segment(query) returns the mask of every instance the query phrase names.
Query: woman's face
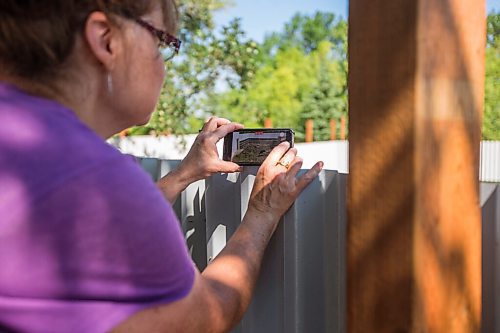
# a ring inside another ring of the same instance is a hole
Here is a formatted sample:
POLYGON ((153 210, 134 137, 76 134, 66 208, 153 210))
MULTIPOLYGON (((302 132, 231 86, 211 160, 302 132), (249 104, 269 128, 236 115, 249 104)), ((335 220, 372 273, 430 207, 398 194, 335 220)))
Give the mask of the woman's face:
MULTIPOLYGON (((148 30, 133 20, 126 20, 124 23, 125 35, 123 52, 113 76, 113 90, 118 96, 114 100, 118 103, 122 104, 117 110, 120 117, 125 117, 124 121, 130 126, 137 125, 142 125, 148 122, 152 113, 156 106, 165 77, 165 65, 158 48, 159 39, 148 30)), ((145 21, 157 29, 164 30, 162 10, 158 4, 151 13, 140 18, 145 21)))

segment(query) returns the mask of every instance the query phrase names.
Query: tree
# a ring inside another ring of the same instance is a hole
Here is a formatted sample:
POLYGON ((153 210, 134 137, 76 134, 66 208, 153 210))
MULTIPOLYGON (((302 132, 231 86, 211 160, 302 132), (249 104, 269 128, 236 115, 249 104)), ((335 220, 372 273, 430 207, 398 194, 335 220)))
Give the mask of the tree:
POLYGON ((341 65, 337 62, 331 62, 325 57, 330 46, 328 42, 321 42, 318 53, 319 69, 317 75, 318 79, 310 92, 304 99, 302 111, 300 115, 300 126, 298 131, 296 131, 298 141, 305 140, 305 122, 310 119, 314 121, 314 139, 318 141, 330 140, 330 120, 335 120, 339 125, 341 117, 347 116, 347 102, 345 78, 341 65))
MULTIPOLYGON (((335 84, 335 91, 343 91, 346 95, 347 57, 347 23, 333 14, 319 12, 311 16, 295 15, 282 32, 269 36, 262 45, 246 37, 239 19, 233 20, 216 35, 211 12, 228 4, 226 0, 208 0, 196 1, 182 0, 179 4, 180 15, 182 19, 179 36, 183 41, 181 53, 173 62, 167 63, 167 76, 157 109, 148 125, 132 130, 138 134, 180 134, 197 131, 209 113, 224 116, 249 126, 262 126, 265 118, 271 118, 275 126, 290 127, 300 130, 300 123, 306 97, 310 99, 310 93, 318 84, 320 68, 318 54, 322 52, 324 61, 329 63, 326 67, 336 69, 328 71, 328 78, 323 80, 322 85, 335 84), (329 46, 320 51, 320 45, 326 40, 329 46)), ((345 109, 345 102, 340 108, 345 109)))
POLYGON ((156 111, 147 125, 139 128, 133 129, 133 133, 142 134, 164 134, 169 133, 182 134, 188 131, 187 120, 192 113, 192 108, 195 108, 201 93, 212 88, 216 79, 216 63, 211 46, 215 43, 215 38, 213 33, 214 25, 212 14, 213 10, 222 7, 228 3, 223 0, 200 0, 196 1, 183 0, 178 1, 179 15, 181 19, 178 33, 180 38, 183 42, 179 56, 166 64, 167 69, 165 82, 156 111))
POLYGON ((237 18, 228 23, 230 24, 222 28, 222 37, 218 42, 218 48, 216 55, 219 65, 219 70, 224 72, 226 81, 231 88, 240 88, 245 89, 253 79, 261 63, 260 54, 261 56, 260 48, 256 42, 247 38, 241 27, 241 19, 237 18))
POLYGON ((497 12, 493 11, 489 14, 488 13, 487 22, 487 46, 490 47, 495 48, 499 46, 500 46, 500 13, 495 13, 497 12))
MULTIPOLYGON (((329 117, 338 118, 346 113, 347 107, 347 23, 333 14, 317 13, 312 16, 295 15, 290 22, 286 24, 283 32, 272 34, 266 38, 262 47, 261 66, 256 73, 254 79, 244 87, 235 88, 218 94, 211 100, 211 112, 241 122, 250 127, 261 127, 266 118, 270 118, 275 127, 290 127, 295 129, 298 141, 303 140, 304 120, 312 116, 318 129, 329 128, 329 117)), ((326 138, 321 133, 320 138, 326 138)))
POLYGON ((165 82, 157 108, 150 122, 145 126, 133 129, 132 134, 182 134, 198 131, 205 117, 205 113, 201 111, 206 108, 207 100, 213 95, 221 77, 233 87, 240 85, 244 87, 253 76, 258 66, 258 59, 259 51, 258 44, 251 40, 246 39, 239 20, 232 21, 227 27, 223 27, 220 36, 216 36, 213 18, 213 11, 228 5, 228 0, 181 0, 179 4, 179 14, 181 18, 179 33, 179 37, 183 42, 180 55, 166 64, 167 69, 165 82))
POLYGON ((311 65, 310 57, 295 48, 279 51, 273 61, 262 66, 257 72, 254 79, 246 88, 234 89, 219 94, 212 100, 212 112, 219 114, 232 120, 244 123, 248 127, 261 127, 266 118, 271 118, 275 126, 288 127, 296 127, 297 125, 303 97, 312 87, 315 72, 311 65))
MULTIPOLYGON (((347 108, 347 22, 334 14, 318 12, 311 16, 296 14, 284 27, 283 31, 269 34, 261 45, 246 37, 239 19, 234 19, 216 35, 212 15, 213 11, 228 5, 229 0, 181 0, 179 4, 180 15, 182 19, 179 35, 183 42, 180 56, 167 65, 167 76, 157 109, 148 125, 134 130, 138 134, 154 133, 159 134, 165 133, 180 134, 197 131, 209 114, 219 115, 244 123, 249 127, 263 126, 265 118, 271 118, 275 126, 290 127, 296 129, 297 137, 300 141, 304 134, 304 120, 310 118, 314 120, 317 139, 327 139, 328 118, 338 119, 339 115, 345 115, 347 108)), ((483 127, 483 140, 500 140, 500 14, 493 12, 488 15, 486 60, 485 99, 483 127)))
POLYGON ((301 50, 308 54, 318 49, 320 43, 324 41, 329 41, 338 59, 342 58, 346 58, 347 44, 347 22, 343 19, 333 13, 321 12, 317 12, 313 15, 309 16, 298 13, 291 18, 290 22, 286 23, 283 31, 273 33, 267 36, 263 43, 263 49, 265 53, 272 57, 277 51, 293 47, 301 50))
POLYGON ((483 126, 483 140, 500 140, 500 14, 493 12, 488 15, 487 22, 487 38, 486 61, 485 95, 485 100, 483 126))

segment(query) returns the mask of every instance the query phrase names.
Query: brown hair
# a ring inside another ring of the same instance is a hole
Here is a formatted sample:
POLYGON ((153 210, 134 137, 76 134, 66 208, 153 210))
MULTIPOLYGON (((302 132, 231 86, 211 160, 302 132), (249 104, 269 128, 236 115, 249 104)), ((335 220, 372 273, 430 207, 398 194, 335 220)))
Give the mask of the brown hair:
POLYGON ((49 77, 56 74, 59 67, 63 64, 70 54, 73 48, 77 33, 81 31, 89 14, 94 11, 98 11, 134 19, 151 12, 156 1, 160 2, 167 31, 176 31, 177 10, 174 0, 23 0, 0 0, 0 71, 10 75, 33 79, 49 77))

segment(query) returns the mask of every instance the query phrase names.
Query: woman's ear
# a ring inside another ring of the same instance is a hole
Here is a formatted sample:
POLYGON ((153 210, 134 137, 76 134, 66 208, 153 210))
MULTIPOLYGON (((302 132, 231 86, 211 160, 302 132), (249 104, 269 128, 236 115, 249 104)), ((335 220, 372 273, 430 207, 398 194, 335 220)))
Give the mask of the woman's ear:
POLYGON ((93 53, 97 60, 109 71, 113 69, 117 53, 118 37, 116 28, 109 19, 103 12, 96 11, 91 13, 87 18, 84 29, 84 34, 91 53, 93 53))

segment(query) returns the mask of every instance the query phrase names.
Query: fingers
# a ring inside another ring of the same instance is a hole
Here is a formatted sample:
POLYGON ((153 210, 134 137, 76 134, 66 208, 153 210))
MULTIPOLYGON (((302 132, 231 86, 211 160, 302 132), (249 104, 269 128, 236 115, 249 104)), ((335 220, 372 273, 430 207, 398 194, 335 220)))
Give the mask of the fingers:
POLYGON ((282 165, 283 166, 287 169, 290 168, 290 167, 293 163, 297 154, 297 149, 295 148, 290 148, 281 158, 278 163, 278 165, 282 165))
POLYGON ((290 178, 295 178, 297 174, 300 170, 303 164, 303 160, 301 157, 297 156, 295 156, 294 159, 290 165, 290 166, 287 172, 287 176, 290 178))
POLYGON ((237 123, 233 123, 229 120, 225 118, 221 118, 217 117, 213 116, 215 117, 210 117, 204 125, 201 131, 208 131, 212 132, 218 129, 219 127, 230 124, 235 124, 236 129, 244 128, 243 127, 243 125, 237 123))
POLYGON ((216 130, 219 126, 224 125, 230 123, 229 119, 214 117, 210 117, 205 123, 201 131, 212 131, 216 130))
POLYGON ((212 139, 209 141, 213 141, 217 142, 228 134, 237 130, 244 128, 242 124, 232 122, 225 118, 211 117, 204 125, 200 132, 203 132, 205 138, 209 137, 212 139))
POLYGON ((285 153, 286 153, 290 146, 289 142, 285 141, 276 146, 271 152, 266 159, 263 164, 276 165, 280 160, 285 153))
POLYGON ((227 173, 241 172, 243 168, 237 164, 232 162, 220 161, 219 165, 218 166, 218 172, 227 173))
POLYGON ((217 141, 221 139, 230 133, 243 128, 244 127, 242 124, 236 123, 230 123, 232 122, 219 126, 215 131, 214 129, 213 133, 217 139, 217 141))
MULTIPOLYGON (((297 180, 297 184, 296 185, 298 193, 299 193, 316 178, 322 169, 324 164, 322 161, 318 162, 309 170, 297 180)), ((297 173, 300 170, 296 170, 297 173)), ((295 168, 295 164, 294 167, 292 168, 295 168)), ((292 172, 292 170, 289 171, 292 172)))

